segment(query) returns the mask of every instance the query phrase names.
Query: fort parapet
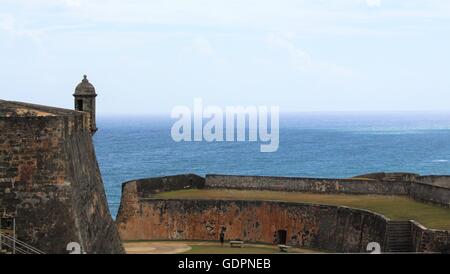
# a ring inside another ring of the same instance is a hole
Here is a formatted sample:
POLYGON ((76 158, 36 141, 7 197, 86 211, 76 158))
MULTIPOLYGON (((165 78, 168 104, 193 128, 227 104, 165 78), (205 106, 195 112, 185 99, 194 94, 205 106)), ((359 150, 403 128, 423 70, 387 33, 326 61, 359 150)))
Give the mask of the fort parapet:
MULTIPOLYGON (((398 223, 371 211, 338 206, 272 201, 193 199, 164 199, 154 198, 154 194, 166 191, 201 188, 284 191, 364 195, 368 194, 387 195, 408 195, 414 199, 449 206, 449 188, 442 186, 443 177, 439 177, 439 185, 433 184, 438 177, 431 178, 412 174, 384 174, 375 176, 360 176, 348 179, 326 179, 212 175, 207 175, 206 179, 193 175, 180 175, 172 177, 153 178, 131 181, 123 184, 121 204, 117 218, 119 233, 124 240, 217 240, 222 227, 226 227, 228 239, 240 239, 251 242, 259 242, 274 244, 280 232, 286 233, 286 244, 294 246, 326 250, 336 252, 367 252, 367 243, 378 242, 384 252, 392 252, 389 228, 398 223)), ((428 229, 412 220, 401 223, 410 237, 411 252, 442 252, 450 242, 450 232, 428 229)))
POLYGON ((110 215, 103 185, 92 142, 87 113, 17 102, 0 101, 0 207, 5 212, 0 212, 15 218, 16 235, 18 239, 47 253, 68 253, 66 246, 71 242, 78 242, 85 253, 120 253, 124 252, 116 227, 110 215))
POLYGON ((419 201, 431 203, 446 207, 450 207, 450 177, 442 176, 422 176, 414 174, 400 173, 381 173, 358 176, 354 178, 341 179, 307 178, 273 177, 253 176, 206 175, 206 188, 218 188, 252 190, 266 190, 281 191, 304 192, 332 194, 378 195, 394 195, 409 196, 414 199, 419 201))

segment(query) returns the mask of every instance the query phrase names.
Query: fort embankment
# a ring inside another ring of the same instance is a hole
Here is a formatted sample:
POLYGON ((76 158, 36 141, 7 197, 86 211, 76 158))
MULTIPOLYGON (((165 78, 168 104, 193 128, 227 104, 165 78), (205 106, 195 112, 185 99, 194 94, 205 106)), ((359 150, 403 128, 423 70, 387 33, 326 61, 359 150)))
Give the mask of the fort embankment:
MULTIPOLYGON (((378 242, 384 252, 392 251, 392 227, 397 223, 381 215, 367 210, 338 206, 277 201, 267 201, 208 199, 160 199, 153 196, 158 193, 193 188, 259 190, 367 195, 367 194, 408 196, 415 199, 445 206, 449 205, 449 189, 443 185, 447 183, 444 177, 424 177, 412 174, 383 174, 346 179, 325 179, 242 176, 208 175, 204 178, 194 175, 185 175, 137 180, 124 183, 121 204, 117 218, 119 232, 123 240, 218 240, 221 229, 225 226, 227 239, 239 239, 250 242, 277 243, 280 233, 286 234, 286 244, 294 246, 338 252, 367 252, 367 243, 378 242)), ((440 252, 450 243, 450 232, 427 229, 411 219, 406 226, 411 252, 440 252)))
POLYGON ((333 194, 378 195, 393 195, 408 196, 416 200, 435 204, 446 207, 450 207, 450 177, 446 176, 422 176, 414 174, 402 173, 380 173, 358 176, 354 178, 342 179, 306 178, 247 176, 206 175, 206 181, 205 186, 209 188, 237 189, 252 190, 268 190, 333 194))
POLYGON ((116 227, 109 212, 102 180, 96 158, 89 127, 89 118, 86 113, 24 103, 0 101, 1 106, 0 121, 0 214, 11 217, 15 222, 16 237, 22 241, 47 253, 68 253, 66 247, 71 242, 79 243, 84 253, 120 253, 124 252, 116 227))

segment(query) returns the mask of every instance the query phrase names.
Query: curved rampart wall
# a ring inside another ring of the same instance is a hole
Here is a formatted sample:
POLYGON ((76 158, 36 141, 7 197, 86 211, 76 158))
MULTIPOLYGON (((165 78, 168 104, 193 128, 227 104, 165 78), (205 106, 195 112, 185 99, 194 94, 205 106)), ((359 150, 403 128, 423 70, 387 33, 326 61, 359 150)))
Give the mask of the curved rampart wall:
POLYGON ((422 183, 445 188, 450 188, 450 176, 432 175, 428 176, 420 176, 416 178, 417 181, 422 183))
POLYGON ((210 175, 206 175, 206 187, 211 188, 245 189, 248 190, 267 190, 282 191, 303 192, 326 193, 368 194, 391 195, 407 195, 409 186, 409 182, 388 182, 371 179, 335 179, 313 178, 276 177, 250 176, 211 175, 210 175))
POLYGON ((195 200, 145 200, 140 202, 138 209, 129 214, 119 217, 117 221, 120 235, 123 240, 219 240, 219 235, 222 227, 226 227, 226 240, 233 240, 239 239, 248 242, 262 242, 270 244, 277 244, 277 231, 286 230, 288 245, 342 252, 364 252, 369 241, 383 243, 387 221, 383 216, 366 211, 341 207, 279 202, 253 201, 195 200))
MULTIPOLYGON (((240 239, 251 242, 276 243, 277 230, 287 230, 287 245, 321 249, 339 252, 364 252, 368 242, 379 242, 385 249, 386 225, 389 220, 378 214, 368 211, 343 207, 281 202, 259 201, 191 200, 154 199, 153 194, 166 191, 194 188, 226 188, 259 190, 304 191, 323 193, 377 194, 384 195, 403 195, 415 195, 428 201, 438 196, 437 204, 446 199, 446 189, 423 183, 416 183, 411 186, 411 182, 384 182, 355 179, 345 180, 233 176, 207 175, 205 180, 195 175, 181 175, 170 177, 156 178, 133 181, 124 184, 121 205, 117 218, 119 232, 123 240, 217 240, 222 227, 227 228, 226 239, 240 239), (442 194, 437 195, 432 192, 442 190, 442 194)), ((428 229, 412 221, 413 248, 418 252, 439 252, 450 243, 449 232, 428 229)))
POLYGON ((163 192, 195 188, 205 188, 205 178, 192 174, 185 174, 183 175, 179 175, 163 177, 142 179, 130 181, 122 184, 122 190, 121 201, 116 221, 117 224, 121 220, 126 219, 130 216, 134 216, 140 212, 140 201, 147 198, 151 198, 153 194, 163 192))
POLYGON ((414 251, 419 252, 443 252, 448 253, 450 250, 450 231, 439 230, 429 229, 414 221, 411 221, 412 225, 412 236, 414 251))
POLYGON ((269 177, 250 176, 208 175, 206 177, 206 188, 224 188, 233 189, 256 190, 290 191, 337 194, 337 193, 354 194, 400 195, 405 195, 417 200, 424 202, 428 202, 447 207, 450 207, 450 187, 443 187, 446 177, 442 176, 423 176, 413 180, 409 178, 402 180, 393 181, 369 179, 332 179, 310 178, 269 177))

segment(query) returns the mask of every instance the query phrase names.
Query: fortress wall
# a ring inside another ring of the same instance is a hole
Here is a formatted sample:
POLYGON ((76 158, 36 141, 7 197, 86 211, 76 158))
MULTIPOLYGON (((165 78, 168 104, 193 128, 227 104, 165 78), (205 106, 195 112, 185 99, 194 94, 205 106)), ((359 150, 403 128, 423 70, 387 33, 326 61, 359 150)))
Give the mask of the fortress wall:
POLYGON ((412 225, 413 245, 415 252, 450 252, 450 232, 448 231, 427 229, 427 228, 412 220, 412 225))
POLYGON ((423 202, 427 202, 447 207, 450 207, 450 188, 442 186, 448 177, 442 176, 426 176, 418 177, 416 181, 397 181, 353 179, 326 179, 304 178, 272 177, 246 176, 206 175, 206 187, 211 188, 221 188, 253 190, 293 191, 334 194, 338 193, 353 194, 399 195, 407 195, 416 200, 423 202))
POLYGON ((187 174, 185 175, 180 175, 163 177, 143 179, 131 181, 122 184, 122 193, 120 207, 117 215, 116 222, 121 222, 121 220, 126 219, 130 216, 137 215, 140 209, 139 199, 151 198, 153 194, 161 192, 171 191, 194 188, 204 188, 205 184, 205 178, 192 174, 187 174))
POLYGON ((179 175, 162 177, 142 179, 131 181, 123 184, 123 188, 128 184, 135 184, 136 190, 138 191, 139 197, 143 198, 150 197, 154 194, 158 193, 163 192, 195 188, 205 188, 205 178, 199 176, 194 174, 182 174, 184 175, 179 175))
POLYGON ((353 179, 327 179, 305 178, 273 177, 247 176, 208 175, 206 177, 206 187, 211 188, 226 188, 235 189, 258 190, 291 191, 335 194, 336 193, 359 194, 399 195, 408 195, 410 182, 393 182, 373 180, 353 179))
POLYGON ((6 213, 16 217, 17 236, 21 240, 48 253, 68 253, 65 246, 70 242, 79 242, 86 253, 122 253, 123 249, 115 226, 108 210, 105 194, 90 134, 86 127, 86 116, 82 113, 47 108, 51 113, 47 115, 37 116, 0 117, 0 209, 5 209, 6 213))
POLYGON ((65 172, 67 181, 71 182, 72 190, 72 194, 71 203, 76 215, 76 221, 78 228, 78 233, 82 241, 83 250, 89 253, 123 253, 124 251, 116 226, 109 211, 107 200, 101 175, 97 161, 91 136, 88 129, 83 131, 77 131, 65 140, 65 159, 66 163, 65 172))
MULTIPOLYGON (((196 175, 180 175, 176 176, 132 181, 123 184, 121 204, 116 222, 122 239, 127 240, 217 240, 222 226, 227 228, 227 239, 242 239, 249 242, 262 242, 270 244, 275 243, 277 230, 287 230, 288 245, 322 249, 339 252, 364 252, 368 242, 374 241, 382 244, 384 249, 387 219, 383 216, 367 211, 342 207, 280 202, 258 201, 196 200, 172 200, 152 199, 153 194, 163 191, 205 187, 247 189, 260 190, 264 189, 286 191, 307 191, 331 193, 339 193, 343 186, 346 193, 369 194, 375 191, 389 195, 389 192, 379 191, 388 185, 396 186, 397 182, 384 182, 381 188, 373 190, 373 186, 368 185, 371 180, 349 180, 285 178, 207 175, 206 180, 196 175), (357 186, 350 184, 354 182, 364 183, 357 186)), ((412 221, 413 246, 417 252, 439 252, 450 243, 449 232, 428 229, 412 221)), ((398 193, 407 192, 422 198, 428 195, 432 198, 442 194, 433 194, 438 188, 429 184, 404 182, 398 185, 398 193), (410 189, 405 190, 405 185, 411 185, 410 189)), ((449 199, 443 194, 442 201, 449 199)))
POLYGON ((450 189, 450 176, 437 176, 434 175, 430 176, 423 176, 417 177, 417 181, 422 183, 439 187, 446 188, 450 189))
POLYGON ((64 182, 64 165, 59 156, 63 154, 62 140, 63 132, 59 129, 63 128, 63 121, 54 117, 46 118, 0 118, 0 130, 1 134, 0 147, 0 208, 6 210, 6 213, 16 216, 17 235, 19 239, 47 252, 54 251, 62 252, 66 247, 60 246, 53 251, 54 242, 60 242, 75 235, 76 231, 72 210, 68 202, 71 196, 71 187, 64 182), (47 239, 46 233, 53 235, 55 239, 47 239))
POLYGON ((226 240, 242 239, 247 242, 262 242, 270 244, 275 244, 277 240, 277 230, 287 230, 287 245, 342 252, 365 252, 366 247, 369 242, 375 242, 384 243, 384 239, 387 220, 382 216, 366 211, 340 207, 278 202, 250 201, 198 200, 147 200, 139 201, 134 207, 137 211, 126 216, 120 216, 117 221, 120 234, 123 240, 218 240, 222 227, 226 228, 226 240))
POLYGON ((420 183, 412 183, 410 187, 409 196, 414 199, 419 201, 431 203, 446 207, 450 207, 450 188, 447 188, 428 184, 420 183))

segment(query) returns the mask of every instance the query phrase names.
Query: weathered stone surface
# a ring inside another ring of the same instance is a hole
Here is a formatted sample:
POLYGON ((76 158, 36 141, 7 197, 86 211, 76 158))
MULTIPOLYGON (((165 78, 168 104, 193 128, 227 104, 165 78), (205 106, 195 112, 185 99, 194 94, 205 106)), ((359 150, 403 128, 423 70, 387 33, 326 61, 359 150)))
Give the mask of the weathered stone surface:
POLYGON ((414 199, 419 201, 431 203, 436 204, 447 207, 450 207, 450 188, 433 185, 422 183, 412 183, 409 192, 409 196, 414 199))
MULTIPOLYGON (((136 184, 136 189, 140 198, 145 198, 150 197, 154 194, 162 192, 172 191, 193 188, 200 189, 205 187, 205 178, 199 176, 194 174, 188 174, 184 175, 179 175, 163 177, 144 179, 137 180, 129 182, 136 184)), ((124 186, 128 184, 125 182, 124 186)))
POLYGON ((433 175, 429 176, 421 176, 417 178, 417 181, 422 183, 425 184, 434 185, 432 186, 437 186, 450 189, 450 176, 440 176, 433 175))
POLYGON ((121 202, 117 218, 117 222, 121 222, 131 216, 138 214, 140 207, 139 200, 147 198, 151 198, 153 194, 162 192, 194 188, 204 188, 205 184, 205 178, 192 174, 188 174, 186 175, 180 175, 163 177, 143 179, 126 182, 122 186, 122 193, 121 202))
POLYGON ((96 122, 96 99, 97 95, 95 89, 95 87, 91 84, 87 78, 85 74, 83 80, 77 86, 73 95, 75 100, 74 104, 75 110, 80 111, 86 112, 88 118, 87 121, 88 122, 87 126, 90 130, 93 135, 97 131, 96 122))
POLYGON ((66 246, 69 242, 79 242, 86 253, 123 253, 120 239, 106 203, 106 198, 88 126, 89 122, 85 113, 16 102, 0 101, 0 207, 16 217, 17 235, 19 239, 48 253, 67 253, 66 246))
POLYGON ((444 187, 447 177, 443 176, 421 176, 414 174, 399 173, 391 174, 379 173, 360 176, 360 178, 371 177, 366 179, 353 178, 349 179, 300 178, 278 177, 242 176, 214 175, 207 175, 206 180, 205 187, 210 188, 223 188, 234 189, 257 190, 291 191, 334 194, 338 193, 353 194, 399 195, 405 195, 422 202, 427 202, 447 207, 450 207, 450 187, 444 187))
POLYGON ((354 194, 407 195, 410 183, 402 181, 398 182, 380 181, 373 179, 357 179, 353 178, 347 179, 304 178, 248 176, 206 175, 206 187, 215 188, 247 189, 285 191, 292 191, 322 193, 341 193, 354 194))
MULTIPOLYGON (((217 240, 222 226, 227 228, 227 239, 240 239, 253 242, 275 243, 278 230, 287 230, 287 244, 297 246, 341 252, 364 252, 369 242, 379 242, 384 250, 386 243, 386 228, 388 219, 378 214, 368 211, 342 207, 280 202, 208 200, 172 200, 152 199, 152 195, 159 192, 199 187, 230 189, 295 191, 326 193, 377 194, 386 195, 409 195, 413 198, 441 204, 448 201, 448 189, 418 181, 418 175, 400 174, 383 174, 384 182, 377 179, 322 179, 208 175, 204 183, 201 177, 190 175, 132 181, 124 184, 121 205, 117 219, 117 223, 122 239, 130 240, 217 240), (193 177, 198 182, 193 183, 193 177)), ((413 248, 418 252, 441 252, 450 243, 449 232, 428 229, 412 221, 413 248)))
POLYGON ((448 231, 428 229, 425 227, 414 221, 411 221, 412 223, 413 247, 416 252, 441 252, 446 253, 450 252, 450 232, 448 231))
POLYGON ((133 215, 128 215, 118 220, 118 228, 123 240, 218 240, 222 227, 226 227, 226 240, 232 240, 239 239, 250 242, 262 242, 272 244, 277 242, 277 231, 286 229, 288 245, 342 252, 363 252, 369 242, 379 242, 384 244, 384 236, 387 220, 381 216, 370 212, 342 207, 276 202, 254 201, 195 200, 151 200, 147 199, 140 201, 133 215))

